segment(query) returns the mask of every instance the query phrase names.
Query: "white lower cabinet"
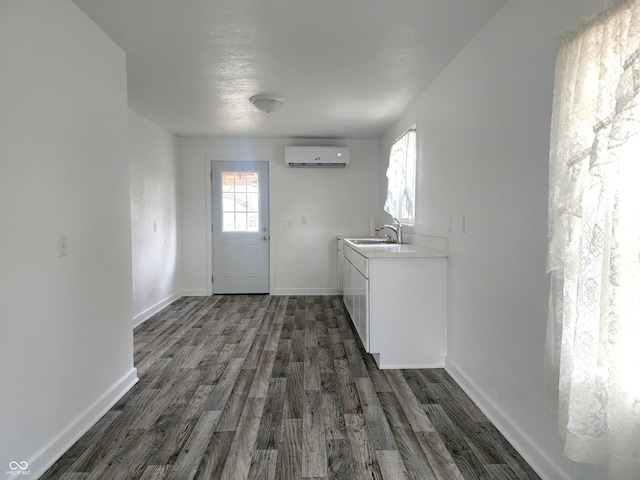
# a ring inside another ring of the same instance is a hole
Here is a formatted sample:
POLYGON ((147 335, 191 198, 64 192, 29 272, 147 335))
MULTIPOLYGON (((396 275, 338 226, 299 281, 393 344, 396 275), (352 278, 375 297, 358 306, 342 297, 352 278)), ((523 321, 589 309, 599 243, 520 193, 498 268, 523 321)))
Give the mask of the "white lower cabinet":
POLYGON ((368 303, 367 299, 368 281, 362 273, 352 265, 353 279, 353 292, 355 308, 354 309, 354 315, 352 318, 356 329, 365 349, 369 349, 368 320, 368 303))
POLYGON ((352 279, 351 264, 345 259, 342 266, 342 283, 343 301, 350 317, 353 318, 354 314, 353 304, 352 283, 353 283, 352 279))
POLYGON ((365 350, 373 355, 380 368, 424 368, 443 367, 446 353, 447 335, 447 259, 443 257, 423 258, 367 258, 345 244, 343 250, 345 261, 343 265, 343 297, 345 305, 365 350))
POLYGON ((366 350, 369 351, 368 335, 369 325, 368 302, 367 294, 368 290, 367 267, 367 259, 349 247, 343 246, 344 257, 343 270, 343 297, 346 308, 363 345, 366 350))

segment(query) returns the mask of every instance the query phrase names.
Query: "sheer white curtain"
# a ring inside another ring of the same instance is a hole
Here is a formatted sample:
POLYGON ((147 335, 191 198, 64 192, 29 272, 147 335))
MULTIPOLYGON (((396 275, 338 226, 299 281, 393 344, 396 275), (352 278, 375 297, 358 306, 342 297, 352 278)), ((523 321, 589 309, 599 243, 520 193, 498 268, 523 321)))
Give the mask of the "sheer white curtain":
POLYGON ((415 213, 414 209, 415 201, 416 169, 416 132, 414 128, 406 132, 392 144, 390 151, 389 165, 386 174, 388 179, 387 196, 383 209, 393 217, 398 219, 404 223, 413 224, 415 220, 415 213))
POLYGON ((619 2, 564 38, 557 60, 551 137, 550 168, 548 270, 551 274, 550 310, 546 354, 547 392, 557 404, 560 433, 565 442, 565 455, 575 461, 606 465, 610 480, 640 479, 640 93, 640 0, 619 2))

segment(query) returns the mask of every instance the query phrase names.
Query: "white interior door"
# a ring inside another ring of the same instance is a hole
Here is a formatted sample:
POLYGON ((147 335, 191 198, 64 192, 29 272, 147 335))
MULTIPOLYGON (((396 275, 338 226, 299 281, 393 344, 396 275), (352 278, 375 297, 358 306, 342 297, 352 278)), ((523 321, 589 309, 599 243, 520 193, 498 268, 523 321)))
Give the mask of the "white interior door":
POLYGON ((213 290, 214 294, 239 293, 269 293, 269 221, 268 162, 231 162, 212 161, 212 224, 213 290))

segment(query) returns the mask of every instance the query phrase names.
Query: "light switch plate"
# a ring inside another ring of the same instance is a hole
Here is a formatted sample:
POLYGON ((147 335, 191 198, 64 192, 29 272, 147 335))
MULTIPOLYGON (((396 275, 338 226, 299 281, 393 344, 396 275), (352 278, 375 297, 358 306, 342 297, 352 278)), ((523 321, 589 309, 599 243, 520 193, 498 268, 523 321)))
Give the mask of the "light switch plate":
POLYGON ((68 254, 68 244, 67 235, 66 233, 62 233, 58 235, 58 256, 60 257, 67 256, 68 254))

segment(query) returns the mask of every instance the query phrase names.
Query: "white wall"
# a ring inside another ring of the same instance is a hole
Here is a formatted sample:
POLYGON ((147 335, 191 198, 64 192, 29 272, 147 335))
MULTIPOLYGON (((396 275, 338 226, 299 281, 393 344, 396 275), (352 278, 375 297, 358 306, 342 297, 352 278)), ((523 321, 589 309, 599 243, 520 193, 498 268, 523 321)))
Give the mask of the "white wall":
POLYGON ((34 479, 137 380, 133 362, 131 280, 131 242, 127 142, 127 101, 125 55, 69 0, 22 0, 0 2, 0 187, 0 405, 0 477, 4 478, 10 461, 27 461, 34 479), (57 257, 58 233, 68 234, 68 257, 57 257))
POLYGON ((595 11, 598 0, 513 0, 508 2, 381 140, 381 159, 386 155, 393 139, 412 124, 417 122, 419 151, 419 178, 416 233, 450 236, 449 286, 450 296, 448 368, 545 478, 602 479, 601 470, 576 465, 564 460, 553 417, 546 412, 543 402, 543 353, 547 315, 548 279, 545 273, 549 135, 555 60, 558 34, 595 11), (467 233, 462 233, 462 215, 468 219, 467 233), (453 232, 448 232, 449 216, 453 216, 453 232))
POLYGON ((129 134, 131 218, 132 266, 134 326, 139 324, 179 297, 180 290, 179 279, 180 268, 177 238, 177 172, 175 142, 175 136, 129 109, 129 134))
MULTIPOLYGON (((185 294, 206 294, 210 284, 211 271, 208 250, 209 202, 207 166, 209 160, 270 160, 271 294, 332 294, 337 292, 336 234, 368 234, 370 217, 376 217, 378 200, 378 141, 369 139, 342 140, 340 145, 351 146, 351 165, 346 169, 289 169, 284 166, 284 146, 302 142, 284 139, 231 139, 199 137, 178 139, 178 156, 179 160, 182 269, 182 285, 185 294), (293 220, 293 229, 283 229, 283 219, 293 220), (301 225, 301 216, 307 216, 307 225, 301 225)), ((332 141, 316 141, 312 144, 332 144, 332 141)))

